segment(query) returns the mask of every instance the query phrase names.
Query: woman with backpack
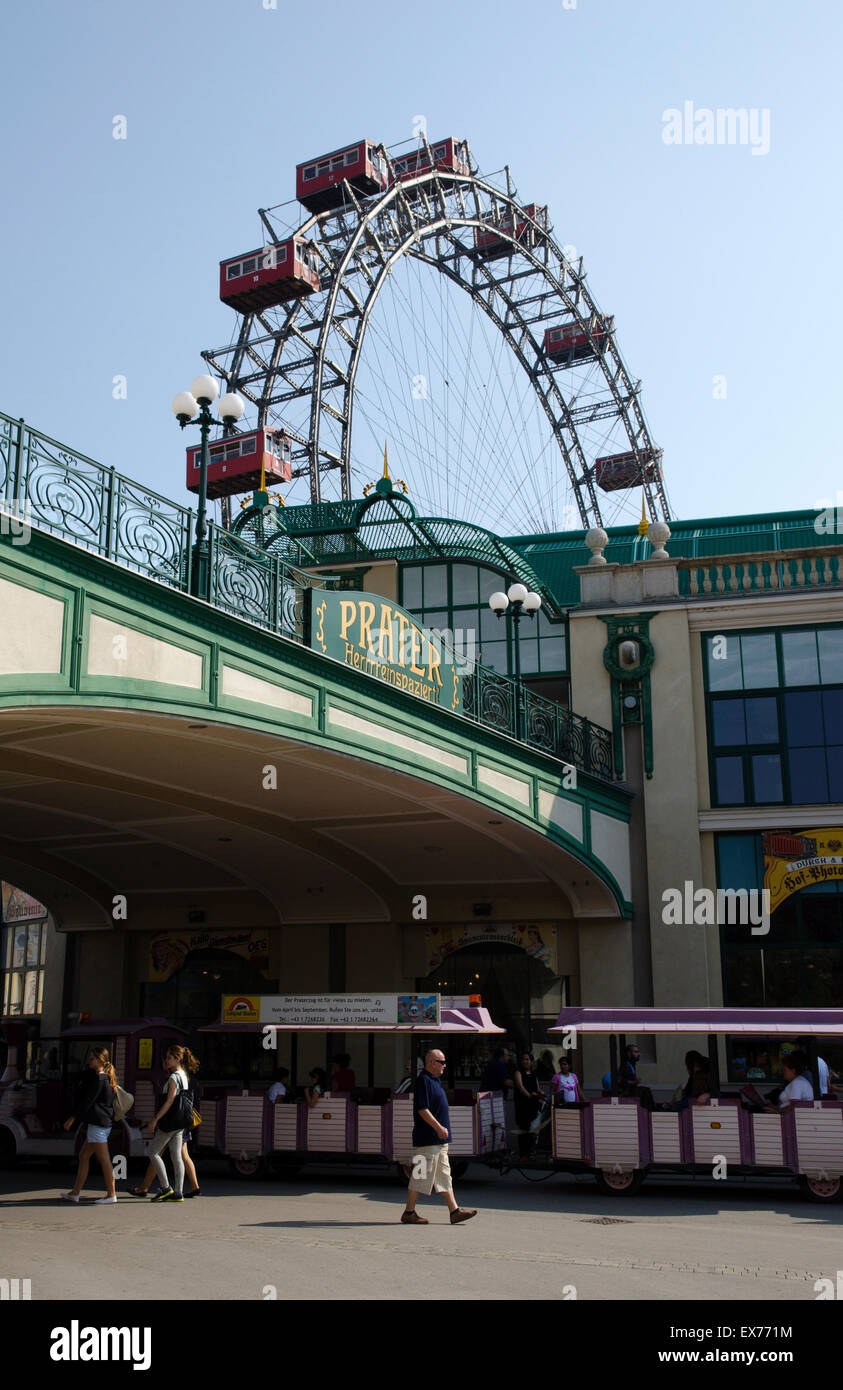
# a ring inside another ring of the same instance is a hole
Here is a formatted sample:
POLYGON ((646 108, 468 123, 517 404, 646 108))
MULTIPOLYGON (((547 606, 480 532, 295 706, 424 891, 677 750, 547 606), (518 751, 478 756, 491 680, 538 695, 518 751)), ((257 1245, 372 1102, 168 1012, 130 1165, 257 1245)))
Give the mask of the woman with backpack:
POLYGON ((190 1102, 188 1078, 182 1065, 187 1050, 179 1044, 171 1044, 165 1054, 164 1065, 169 1074, 161 1090, 162 1101, 147 1128, 152 1136, 149 1147, 149 1156, 159 1180, 161 1191, 151 1200, 161 1202, 183 1202, 184 1165, 183 1158, 183 1132, 192 1122, 192 1106, 190 1102), (174 1171, 174 1186, 170 1186, 165 1165, 161 1156, 165 1148, 169 1148, 174 1171))
POLYGON ((94 1200, 96 1204, 111 1204, 117 1201, 113 1168, 109 1154, 108 1141, 114 1118, 114 1096, 117 1089, 117 1078, 106 1047, 101 1046, 93 1048, 79 1084, 76 1103, 76 1113, 65 1122, 64 1129, 69 1131, 79 1119, 87 1125, 85 1141, 80 1151, 76 1179, 71 1190, 62 1194, 63 1199, 77 1203, 88 1175, 91 1155, 96 1155, 102 1169, 106 1187, 106 1196, 94 1200))
MULTIPOLYGON (((198 1101, 198 1085, 193 1076, 199 1070, 199 1061, 188 1048, 173 1045, 166 1054, 165 1065, 169 1067, 171 1057, 176 1059, 183 1077, 187 1082, 191 1110, 196 1110, 198 1101)), ((184 1170, 192 1186, 181 1195, 188 1198, 201 1195, 195 1167, 189 1152, 188 1145, 192 1138, 192 1127, 190 1123, 183 1131, 181 1153, 184 1170)), ((128 1189, 131 1196, 146 1197, 157 1171, 154 1153, 159 1153, 166 1143, 165 1132, 161 1131, 161 1144, 154 1150, 150 1144, 150 1160, 142 1184, 128 1189)), ((165 1169, 165 1176, 159 1192, 153 1200, 163 1199, 166 1193, 172 1191, 165 1169)), ((170 1077, 162 1088, 162 1097, 169 1091, 170 1077)), ((171 1153, 174 1152, 172 1136, 170 1132, 171 1153)), ((166 1200, 178 1200, 174 1195, 166 1200)), ((158 1114, 165 1113, 163 1108, 158 1114)))

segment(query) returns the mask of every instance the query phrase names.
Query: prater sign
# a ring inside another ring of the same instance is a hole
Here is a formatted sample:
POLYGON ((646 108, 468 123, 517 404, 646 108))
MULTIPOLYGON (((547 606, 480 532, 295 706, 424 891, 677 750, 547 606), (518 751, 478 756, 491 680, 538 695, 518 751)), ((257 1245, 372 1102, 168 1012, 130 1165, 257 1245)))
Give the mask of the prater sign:
POLYGON ((311 622, 311 645, 324 654, 425 701, 458 712, 461 708, 461 680, 467 668, 462 662, 458 665, 452 651, 437 632, 420 627, 410 613, 394 603, 375 595, 350 597, 326 592, 313 607, 311 622))

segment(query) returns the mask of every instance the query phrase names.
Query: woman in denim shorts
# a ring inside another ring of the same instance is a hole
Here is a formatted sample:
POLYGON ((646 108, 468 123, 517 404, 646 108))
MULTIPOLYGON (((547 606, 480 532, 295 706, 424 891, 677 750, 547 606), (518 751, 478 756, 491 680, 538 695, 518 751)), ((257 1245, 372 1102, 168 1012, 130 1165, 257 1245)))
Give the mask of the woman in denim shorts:
POLYGON ((102 1169, 106 1187, 107 1196, 96 1199, 95 1204, 116 1203, 115 1180, 108 1147, 108 1141, 113 1122, 113 1100, 117 1081, 107 1048, 94 1047, 78 1089, 76 1113, 65 1122, 64 1128, 69 1131, 79 1119, 86 1124, 86 1138, 79 1155, 76 1178, 72 1190, 61 1195, 66 1200, 78 1203, 81 1190, 87 1178, 92 1154, 96 1155, 102 1169))

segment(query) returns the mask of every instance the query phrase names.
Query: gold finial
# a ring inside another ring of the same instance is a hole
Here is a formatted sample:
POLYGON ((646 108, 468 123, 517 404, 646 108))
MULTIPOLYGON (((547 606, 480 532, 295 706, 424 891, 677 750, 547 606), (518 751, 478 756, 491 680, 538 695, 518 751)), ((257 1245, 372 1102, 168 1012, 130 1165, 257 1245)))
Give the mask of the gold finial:
POLYGON ((638 533, 642 536, 647 536, 649 529, 649 522, 646 516, 645 505, 645 496, 642 488, 642 511, 641 520, 638 525, 638 533))
POLYGON ((389 479, 390 476, 388 471, 387 450, 387 443, 385 439, 384 452, 384 460, 383 475, 382 475, 384 479, 389 479))

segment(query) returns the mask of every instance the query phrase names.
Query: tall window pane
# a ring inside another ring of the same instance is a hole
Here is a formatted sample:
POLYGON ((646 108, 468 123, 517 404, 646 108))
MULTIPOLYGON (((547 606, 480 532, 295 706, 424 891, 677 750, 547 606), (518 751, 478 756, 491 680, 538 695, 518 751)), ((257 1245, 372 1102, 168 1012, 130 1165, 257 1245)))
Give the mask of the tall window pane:
POLYGON ((816 634, 813 630, 806 632, 782 632, 781 637, 785 684, 790 686, 801 685, 817 685, 819 681, 816 634))
POLYGON ((828 798, 828 787, 825 750, 821 748, 801 748, 791 750, 789 754, 789 768, 791 788, 791 798, 794 803, 826 802, 828 798))
POLYGON ((744 689, 777 687, 779 682, 776 655, 775 633, 747 635, 740 636, 744 689))
POLYGON ((743 745, 746 741, 744 700, 723 700, 712 701, 713 724, 714 728, 713 734, 715 746, 743 745))
POLYGON ((409 567, 402 570, 402 605, 410 610, 419 609, 423 606, 422 591, 422 572, 421 567, 409 567))
POLYGON ((781 763, 779 755, 765 755, 754 755, 752 759, 754 798, 755 803, 777 803, 783 801, 781 763))
POLYGON ((452 566, 452 601, 454 605, 473 604, 478 603, 478 574, 476 569, 472 566, 457 564, 452 566))
POLYGON ((745 700, 747 744, 777 743, 779 739, 779 728, 777 700, 771 696, 770 698, 753 698, 745 700))
POLYGON ((824 735, 821 697, 820 692, 789 693, 784 697, 787 731, 787 740, 790 747, 803 746, 818 746, 824 744, 824 735))
POLYGON ((740 639, 726 633, 724 642, 713 637, 707 638, 707 661, 709 690, 715 691, 738 690, 742 687, 740 649, 740 639))
POLYGON ((745 801, 743 771, 743 760, 739 757, 721 757, 716 759, 716 772, 718 799, 718 803, 722 805, 731 804, 740 804, 745 801))
POLYGON ((424 608, 446 606, 448 601, 447 590, 447 566, 425 566, 424 571, 424 608))
POLYGON ((843 684, 843 628, 835 629, 818 629, 817 636, 819 653, 820 679, 823 684, 843 684))

